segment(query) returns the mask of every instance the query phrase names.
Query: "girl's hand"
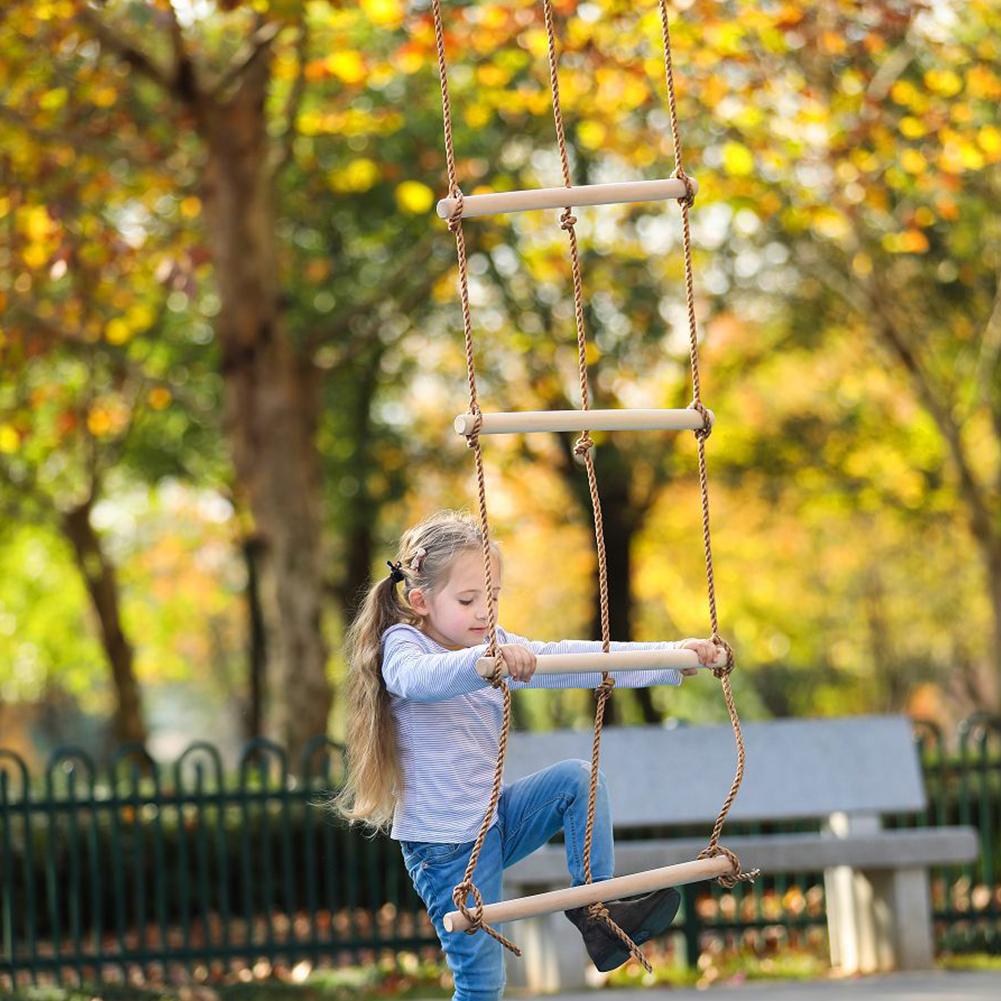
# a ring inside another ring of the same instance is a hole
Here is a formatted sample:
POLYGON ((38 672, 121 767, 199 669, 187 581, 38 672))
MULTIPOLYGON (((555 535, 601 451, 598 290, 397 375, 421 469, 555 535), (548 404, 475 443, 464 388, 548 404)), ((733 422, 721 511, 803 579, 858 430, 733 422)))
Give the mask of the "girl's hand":
MULTIPOLYGON (((718 648, 710 639, 690 639, 683 642, 683 648, 694 650, 697 654, 700 664, 704 667, 710 668, 716 666, 722 652, 722 648, 718 648)), ((698 673, 698 668, 683 668, 680 673, 685 676, 692 676, 698 673)))
POLYGON ((499 651, 512 678, 521 681, 529 681, 535 672, 537 664, 537 657, 529 648, 515 644, 504 644, 499 646, 499 651))

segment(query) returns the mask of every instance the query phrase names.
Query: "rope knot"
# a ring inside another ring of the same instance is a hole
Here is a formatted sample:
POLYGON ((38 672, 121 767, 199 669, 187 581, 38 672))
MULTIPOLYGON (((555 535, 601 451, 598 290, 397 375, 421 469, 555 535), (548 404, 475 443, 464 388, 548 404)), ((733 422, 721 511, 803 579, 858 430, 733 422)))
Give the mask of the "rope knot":
POLYGON ((698 400, 693 400, 685 409, 691 409, 697 412, 702 418, 704 427, 695 429, 694 431, 696 438, 704 442, 711 435, 714 422, 714 418, 710 411, 698 400))
POLYGON ((606 698, 612 693, 616 683, 614 677, 610 676, 603 679, 599 685, 594 690, 595 694, 600 697, 604 692, 606 698))
POLYGON ((473 934, 483 926, 483 901, 480 893, 471 880, 466 879, 455 886, 451 897, 457 908, 470 923, 470 927, 464 931, 468 934, 473 934), (466 905, 466 900, 470 893, 473 895, 476 907, 475 912, 470 912, 466 905))
POLYGON ((675 172, 675 177, 683 182, 686 190, 685 198, 679 199, 679 204, 686 208, 691 208, 695 200, 695 193, 692 181, 683 168, 679 166, 675 172))
POLYGON ((474 449, 478 446, 479 433, 482 426, 483 418, 482 412, 477 408, 473 409, 474 420, 472 429, 465 435, 466 439, 467 447, 474 449))
POLYGON ((572 213, 571 209, 568 207, 563 210, 560 216, 560 225, 563 230, 570 231, 577 222, 577 218, 572 213))
POLYGON ((503 660, 495 646, 489 646, 484 653, 484 657, 493 658, 494 666, 494 670, 486 679, 491 686, 496 689, 504 689, 504 679, 502 675, 503 660))
POLYGON ((734 668, 734 656, 732 648, 729 643, 722 639, 717 632, 711 638, 711 642, 716 646, 722 648, 726 654, 726 662, 723 666, 712 667, 712 673, 717 679, 721 679, 730 675, 734 668))
POLYGON ((451 192, 451 195, 454 200, 454 205, 447 222, 449 230, 454 233, 461 227, 461 223, 464 205, 464 196, 460 188, 456 185, 451 192))
POLYGON ((576 442, 573 449, 575 455, 583 457, 594 445, 593 439, 590 436, 589 431, 584 431, 576 442))
POLYGON ((752 883, 760 873, 760 869, 753 869, 746 872, 742 870, 739 858, 732 850, 718 844, 711 843, 699 854, 698 859, 706 859, 722 855, 731 863, 733 871, 730 875, 724 874, 717 877, 717 883, 724 888, 732 889, 740 882, 752 883))

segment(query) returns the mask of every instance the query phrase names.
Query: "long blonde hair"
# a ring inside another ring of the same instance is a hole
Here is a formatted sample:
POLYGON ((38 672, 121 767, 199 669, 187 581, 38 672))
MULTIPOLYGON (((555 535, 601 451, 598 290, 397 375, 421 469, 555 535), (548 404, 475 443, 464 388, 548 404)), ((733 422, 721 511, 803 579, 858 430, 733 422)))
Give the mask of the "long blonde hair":
POLYGON ((420 624, 420 618, 409 605, 409 595, 416 587, 429 597, 447 581, 452 563, 460 552, 483 547, 483 537, 478 523, 466 512, 446 510, 433 514, 403 533, 395 560, 404 576, 400 590, 388 573, 371 586, 346 636, 347 674, 347 771, 344 786, 331 802, 335 812, 352 824, 361 823, 374 830, 386 830, 391 825, 395 804, 402 792, 403 782, 390 699, 381 671, 381 638, 386 629, 397 623, 420 624))

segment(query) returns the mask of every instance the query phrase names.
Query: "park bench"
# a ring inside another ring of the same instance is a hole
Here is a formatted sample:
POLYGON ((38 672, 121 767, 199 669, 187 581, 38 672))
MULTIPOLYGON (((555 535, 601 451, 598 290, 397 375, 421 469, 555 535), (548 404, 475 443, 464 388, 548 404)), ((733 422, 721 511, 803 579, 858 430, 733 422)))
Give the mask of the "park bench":
MULTIPOLYGON (((867 716, 850 718, 776 721, 744 724, 747 764, 743 787, 728 819, 743 822, 819 822, 820 831, 729 837, 724 829, 722 843, 736 851, 745 868, 760 868, 763 874, 823 872, 832 965, 848 973, 930 968, 934 960, 928 867, 968 862, 978 856, 977 834, 971 826, 883 830, 882 817, 919 812, 926 804, 921 768, 908 719, 901 716, 867 716)), ((632 829, 700 825, 706 832, 701 841, 686 838, 616 841, 616 876, 690 860, 702 849, 733 776, 736 758, 730 726, 680 727, 606 727, 602 742, 601 769, 607 780, 616 835, 632 829)), ((560 912, 519 922, 507 929, 523 949, 523 959, 509 957, 508 983, 542 992, 584 987, 588 961, 579 932, 560 912)), ((565 758, 590 759, 591 732, 567 731, 512 734, 505 771, 507 784, 565 758)), ((504 872, 504 897, 519 897, 569 885, 564 846, 550 843, 504 872)))

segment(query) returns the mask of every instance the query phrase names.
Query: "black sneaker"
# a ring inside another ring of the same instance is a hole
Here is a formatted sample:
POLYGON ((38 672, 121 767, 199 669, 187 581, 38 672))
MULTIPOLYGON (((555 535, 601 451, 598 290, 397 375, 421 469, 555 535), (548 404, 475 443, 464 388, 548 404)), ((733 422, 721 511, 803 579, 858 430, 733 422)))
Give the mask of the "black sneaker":
MULTIPOLYGON (((681 903, 680 893, 673 888, 665 888, 637 896, 605 903, 610 916, 638 946, 666 930, 674 920, 681 903)), ((584 906, 565 911, 566 917, 580 929, 589 955, 597 969, 602 972, 614 970, 628 960, 631 954, 624 944, 601 919, 590 919, 587 913, 588 907, 584 906)))

